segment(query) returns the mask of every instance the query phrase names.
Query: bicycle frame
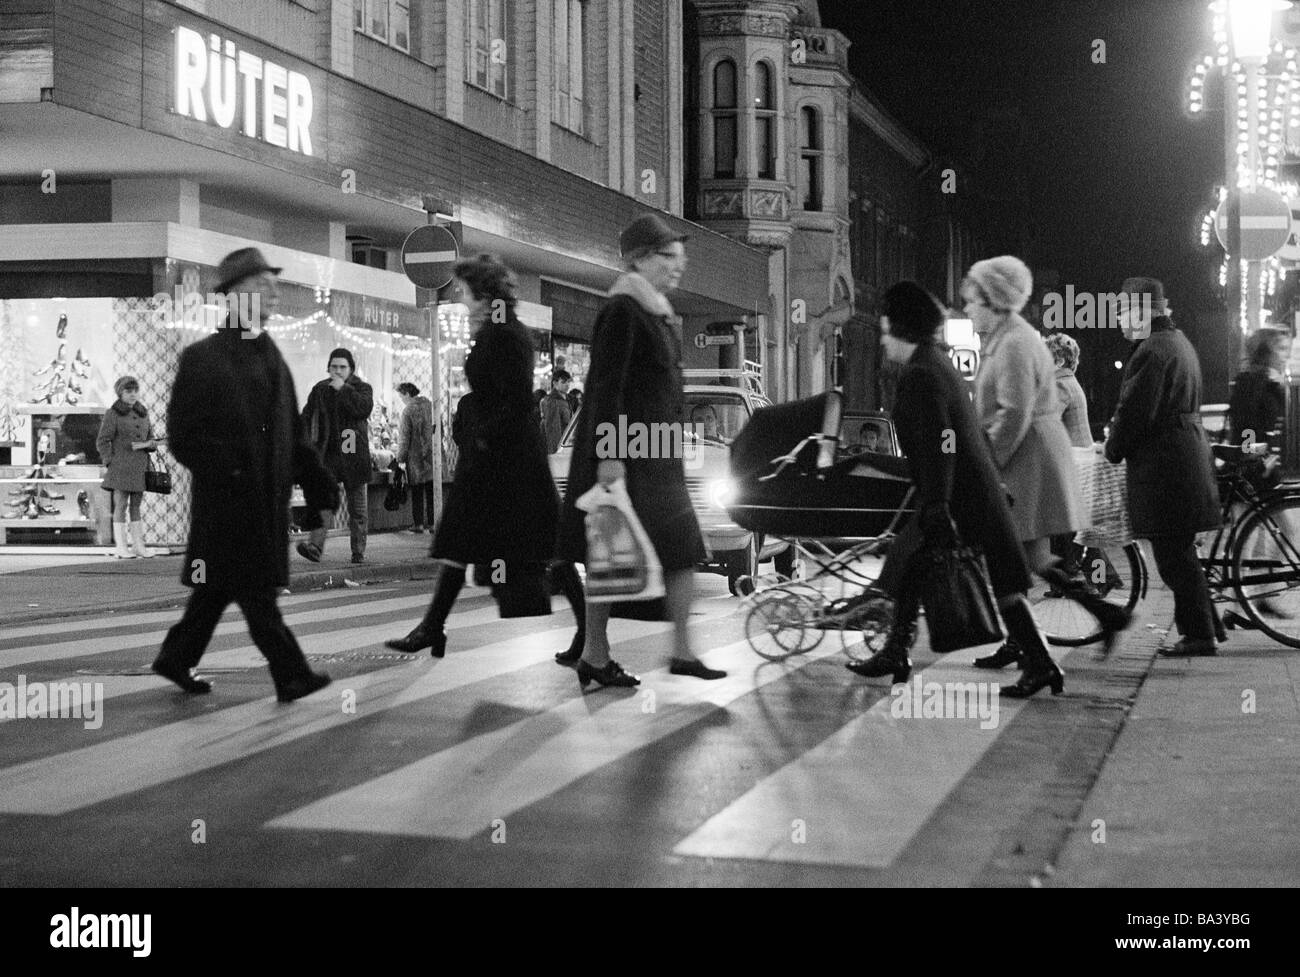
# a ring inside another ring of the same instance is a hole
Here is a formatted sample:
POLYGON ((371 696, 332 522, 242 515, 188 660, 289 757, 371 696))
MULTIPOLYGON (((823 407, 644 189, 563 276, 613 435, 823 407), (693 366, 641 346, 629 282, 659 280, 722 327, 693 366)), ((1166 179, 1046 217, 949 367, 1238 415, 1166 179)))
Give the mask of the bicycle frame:
MULTIPOLYGON (((1256 513, 1265 513, 1277 500, 1291 498, 1300 499, 1300 485, 1285 483, 1262 492, 1257 491, 1238 471, 1233 477, 1230 489, 1222 501, 1222 524, 1216 532, 1208 554, 1200 558, 1214 601, 1220 603, 1236 600, 1223 592, 1241 587, 1243 582, 1232 570, 1232 559, 1241 527, 1256 513), (1234 514, 1233 508, 1244 505, 1244 510, 1234 514)), ((1300 570, 1300 549, 1284 536, 1280 540, 1276 531, 1270 530, 1281 546, 1284 541, 1292 552, 1290 558, 1296 569, 1291 572, 1266 574, 1256 577, 1252 576, 1247 583, 1251 585, 1288 581, 1294 582, 1300 570)))

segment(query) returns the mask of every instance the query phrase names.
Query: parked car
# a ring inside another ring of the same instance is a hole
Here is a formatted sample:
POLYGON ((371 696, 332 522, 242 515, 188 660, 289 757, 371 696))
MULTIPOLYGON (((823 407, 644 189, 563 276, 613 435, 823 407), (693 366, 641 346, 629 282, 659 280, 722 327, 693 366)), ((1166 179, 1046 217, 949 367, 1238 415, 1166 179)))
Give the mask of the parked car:
MULTIPOLYGON (((682 447, 688 488, 710 558, 700 569, 727 576, 730 591, 736 596, 751 592, 760 562, 777 558, 777 571, 789 574, 788 558, 789 544, 779 540, 765 540, 733 523, 724 508, 733 489, 729 471, 729 444, 758 408, 771 405, 766 397, 752 389, 712 383, 687 385, 684 389, 686 436, 682 447)), ((551 472, 561 496, 565 493, 574 437, 578 421, 576 414, 555 453, 549 456, 551 472)))
POLYGON ((845 409, 842 414, 839 453, 845 455, 872 452, 898 457, 902 455, 893 421, 887 412, 879 410, 861 410, 845 409))

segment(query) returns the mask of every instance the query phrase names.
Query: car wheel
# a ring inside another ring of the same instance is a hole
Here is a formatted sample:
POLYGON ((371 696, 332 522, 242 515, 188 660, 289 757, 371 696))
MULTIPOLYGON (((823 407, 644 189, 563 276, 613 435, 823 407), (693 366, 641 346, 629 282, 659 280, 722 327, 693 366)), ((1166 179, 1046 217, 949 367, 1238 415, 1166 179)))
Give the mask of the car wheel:
POLYGON ((727 575, 729 590, 733 596, 747 596, 753 593, 758 572, 758 558, 760 550, 760 542, 757 536, 751 536, 751 542, 746 548, 729 554, 727 564, 727 575))
POLYGON ((796 552, 794 546, 790 545, 783 551, 774 556, 773 561, 775 570, 779 575, 792 580, 796 562, 796 552))

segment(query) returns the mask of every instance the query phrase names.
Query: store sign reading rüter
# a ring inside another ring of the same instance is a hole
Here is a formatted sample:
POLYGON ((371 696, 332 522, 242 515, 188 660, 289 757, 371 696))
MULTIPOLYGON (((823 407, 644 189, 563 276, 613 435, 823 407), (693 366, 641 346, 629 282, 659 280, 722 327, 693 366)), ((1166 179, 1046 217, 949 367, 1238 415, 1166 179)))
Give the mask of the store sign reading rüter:
POLYGON ((175 112, 202 122, 210 121, 228 130, 238 121, 241 134, 309 156, 313 155, 310 131, 314 96, 307 76, 238 48, 234 42, 210 33, 206 42, 202 33, 178 25, 175 31, 175 112))

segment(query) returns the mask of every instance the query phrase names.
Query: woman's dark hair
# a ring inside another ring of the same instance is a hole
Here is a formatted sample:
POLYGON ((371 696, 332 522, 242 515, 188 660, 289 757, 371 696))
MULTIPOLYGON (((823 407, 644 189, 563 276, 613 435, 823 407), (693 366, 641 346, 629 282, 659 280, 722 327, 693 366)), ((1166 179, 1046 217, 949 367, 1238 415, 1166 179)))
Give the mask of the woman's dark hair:
POLYGON ((932 342, 936 340, 936 333, 946 320, 944 308, 933 295, 912 281, 899 281, 886 291, 881 302, 881 314, 889 319, 889 333, 901 340, 913 343, 932 342))
POLYGON ((419 389, 414 384, 407 382, 398 385, 396 389, 400 393, 409 397, 415 397, 419 395, 419 389))
POLYGON ((456 263, 452 274, 466 282, 476 300, 492 302, 499 300, 504 302, 508 315, 513 318, 518 300, 516 294, 517 283, 513 272, 493 254, 482 253, 456 263))
POLYGON ((1247 368, 1256 371, 1265 371, 1269 369, 1281 369, 1283 365, 1281 346, 1287 336, 1284 331, 1269 327, 1262 327, 1248 336, 1245 342, 1247 368))

